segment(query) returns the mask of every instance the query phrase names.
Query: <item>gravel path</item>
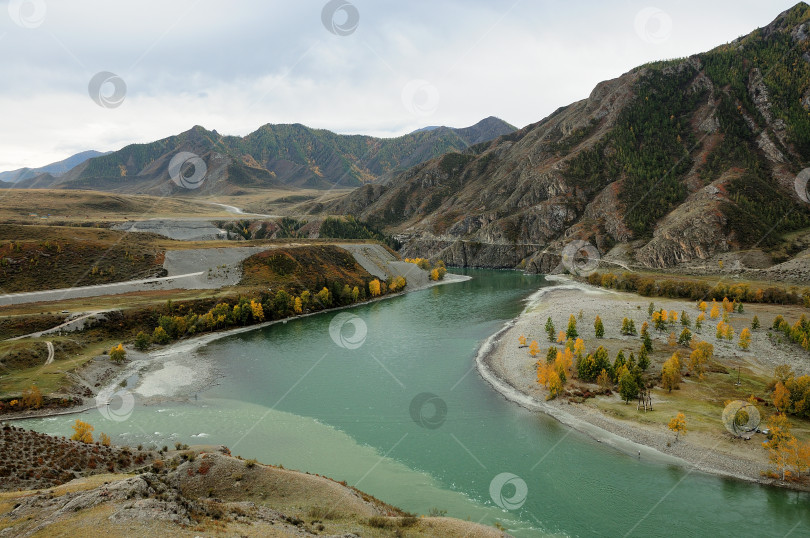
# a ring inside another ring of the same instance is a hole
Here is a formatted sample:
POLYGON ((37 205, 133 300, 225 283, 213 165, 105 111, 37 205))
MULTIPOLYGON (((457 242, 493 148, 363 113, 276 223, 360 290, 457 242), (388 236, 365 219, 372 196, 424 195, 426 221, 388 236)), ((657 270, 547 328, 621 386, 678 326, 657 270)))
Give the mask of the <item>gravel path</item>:
POLYGON ((53 363, 55 355, 55 351, 53 343, 47 340, 46 344, 48 351, 48 357, 45 363, 46 366, 52 363, 53 363))

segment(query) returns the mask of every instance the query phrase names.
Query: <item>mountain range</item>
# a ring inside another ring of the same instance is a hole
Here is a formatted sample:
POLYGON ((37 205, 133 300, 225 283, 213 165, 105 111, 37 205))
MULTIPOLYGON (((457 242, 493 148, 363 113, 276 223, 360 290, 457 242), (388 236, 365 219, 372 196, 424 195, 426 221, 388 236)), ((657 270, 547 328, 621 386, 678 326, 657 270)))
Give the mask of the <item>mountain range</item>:
POLYGON ((518 267, 546 273, 559 264, 562 248, 573 240, 589 241, 603 257, 625 264, 651 268, 684 267, 717 269, 727 254, 738 253, 729 260, 737 267, 779 271, 775 265, 799 253, 804 257, 805 276, 810 277, 810 245, 803 239, 790 244, 789 233, 810 227, 810 205, 800 195, 797 173, 810 165, 810 7, 803 2, 778 16, 772 23, 730 43, 691 57, 647 64, 597 86, 586 99, 561 108, 543 120, 490 141, 432 159, 396 175, 385 184, 367 184, 325 208, 330 213, 351 214, 398 234, 405 245, 403 255, 440 257, 453 266, 518 267))
POLYGON ((0 182, 15 183, 28 179, 32 179, 43 174, 49 174, 55 177, 60 176, 89 159, 105 155, 106 153, 91 150, 76 154, 61 161, 37 168, 22 168, 12 171, 0 172, 0 182))
POLYGON ((191 152, 203 159, 207 170, 206 178, 200 189, 188 190, 187 194, 232 193, 245 188, 290 187, 313 188, 352 187, 375 181, 384 181, 386 177, 449 151, 457 151, 514 131, 515 127, 497 118, 489 117, 468 128, 437 127, 394 138, 379 138, 361 135, 343 135, 298 124, 286 125, 265 125, 245 137, 227 136, 196 126, 186 132, 147 144, 133 144, 111 153, 86 160, 61 175, 48 172, 16 182, 19 188, 73 188, 131 193, 162 194, 167 188, 182 189, 170 181, 168 169, 172 158, 180 152, 191 152))

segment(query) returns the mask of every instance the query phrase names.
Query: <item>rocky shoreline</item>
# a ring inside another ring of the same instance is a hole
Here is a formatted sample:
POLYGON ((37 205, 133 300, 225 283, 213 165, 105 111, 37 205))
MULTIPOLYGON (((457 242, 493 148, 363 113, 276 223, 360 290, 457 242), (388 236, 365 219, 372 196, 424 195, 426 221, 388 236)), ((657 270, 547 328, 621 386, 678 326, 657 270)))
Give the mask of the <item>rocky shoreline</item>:
MULTIPOLYGON (((536 382, 535 362, 524 349, 518 349, 517 342, 521 334, 534 336, 539 342, 547 316, 559 320, 581 309, 599 310, 606 326, 614 325, 629 313, 624 309, 610 308, 616 302, 647 302, 647 298, 595 288, 563 277, 555 276, 547 279, 557 281, 556 285, 542 289, 532 296, 524 312, 485 342, 478 351, 476 363, 479 374, 506 399, 533 411, 540 411, 566 425, 624 453, 643 460, 678 465, 685 469, 768 485, 807 490, 805 485, 775 480, 762 475, 768 464, 765 451, 760 445, 762 435, 747 443, 721 431, 714 434, 692 433, 676 442, 671 431, 661 424, 625 420, 611 416, 588 400, 581 404, 573 403, 563 398, 547 401, 545 388, 536 382)), ((663 390, 657 389, 652 392, 654 405, 666 408, 669 403, 663 390)), ((623 405, 618 395, 598 396, 602 403, 623 405)), ((660 300, 668 308, 684 301, 660 300)))

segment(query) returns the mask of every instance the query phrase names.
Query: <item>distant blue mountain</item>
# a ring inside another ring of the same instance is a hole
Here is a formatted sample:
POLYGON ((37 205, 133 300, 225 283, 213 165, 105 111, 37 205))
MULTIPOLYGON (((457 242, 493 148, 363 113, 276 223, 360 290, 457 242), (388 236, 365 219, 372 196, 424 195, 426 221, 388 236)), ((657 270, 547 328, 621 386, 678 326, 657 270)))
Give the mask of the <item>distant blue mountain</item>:
POLYGON ((59 176, 90 159, 108 154, 109 152, 104 153, 92 150, 79 153, 60 161, 38 168, 22 168, 14 171, 0 172, 0 181, 11 183, 16 183, 24 180, 33 178, 42 174, 47 173, 55 177, 59 176))

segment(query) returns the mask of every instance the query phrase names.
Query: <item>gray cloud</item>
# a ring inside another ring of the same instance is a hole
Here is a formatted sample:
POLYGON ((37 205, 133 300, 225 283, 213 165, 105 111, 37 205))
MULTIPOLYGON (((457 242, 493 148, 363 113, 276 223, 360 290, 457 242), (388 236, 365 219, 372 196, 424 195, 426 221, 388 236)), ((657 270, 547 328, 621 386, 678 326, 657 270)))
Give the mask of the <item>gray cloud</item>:
POLYGON ((245 134, 265 123, 298 122, 342 132, 397 135, 428 124, 467 125, 493 114, 520 126, 537 121, 558 107, 587 96, 594 85, 647 61, 687 55, 723 43, 768 22, 793 2, 673 2, 660 2, 656 5, 672 19, 671 33, 655 44, 638 36, 634 20, 648 2, 625 2, 612 7, 598 2, 518 1, 353 1, 361 17, 355 32, 342 37, 329 32, 320 21, 325 0, 292 2, 187 0, 172 1, 44 0, 48 12, 38 28, 21 28, 8 14, 9 1, 0 3, 0 106, 4 127, 0 132, 0 169, 41 165, 85 149, 109 150, 174 134, 197 124, 229 134, 245 134), (128 93, 118 108, 102 108, 88 96, 88 82, 99 71, 113 72, 125 81, 128 93), (414 79, 429 81, 439 94, 438 104, 430 114, 418 114, 402 100, 402 89, 414 79))

